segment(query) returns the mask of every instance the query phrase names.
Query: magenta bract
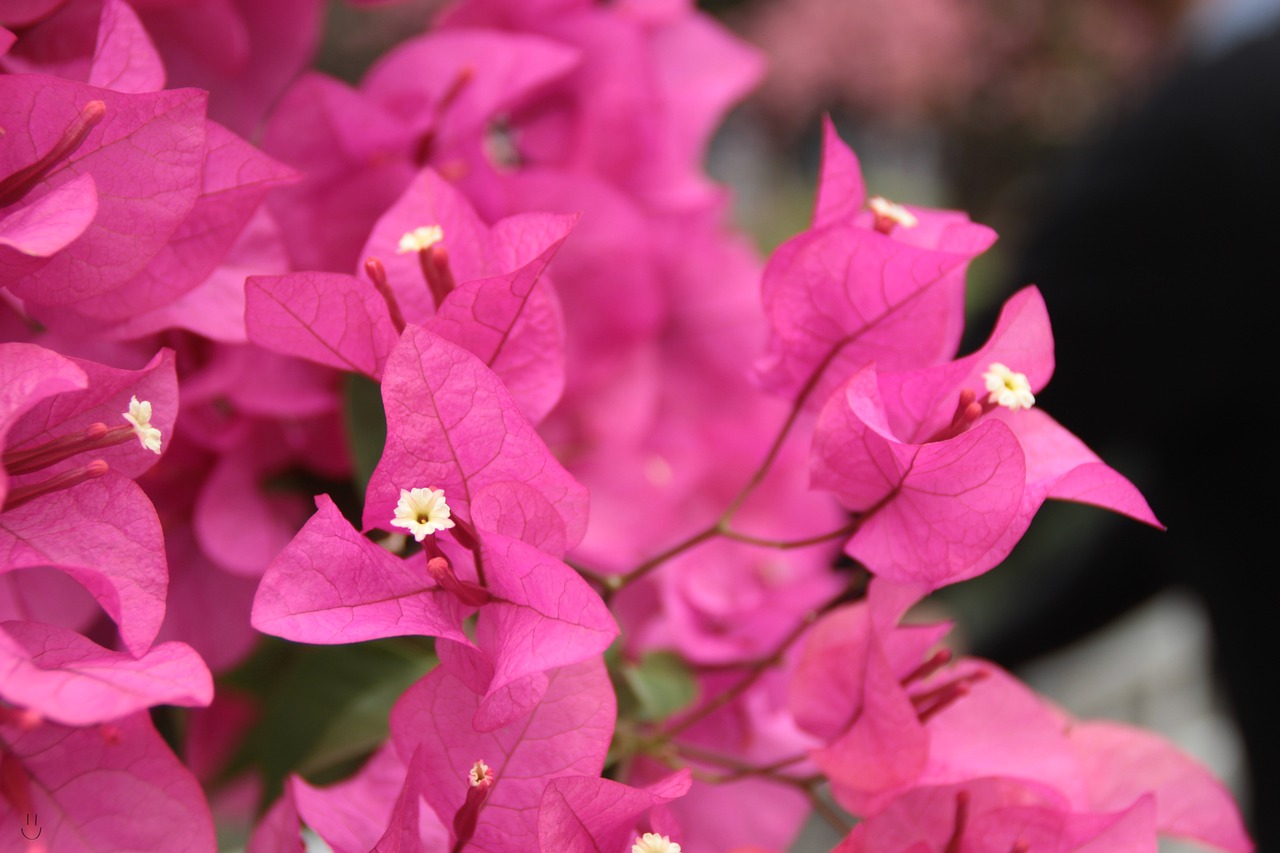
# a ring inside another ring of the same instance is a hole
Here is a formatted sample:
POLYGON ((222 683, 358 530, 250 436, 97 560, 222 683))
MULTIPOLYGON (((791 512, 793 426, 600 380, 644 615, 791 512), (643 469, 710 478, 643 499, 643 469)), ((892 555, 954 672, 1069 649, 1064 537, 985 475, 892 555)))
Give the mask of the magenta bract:
MULTIPOLYGON (((565 541, 570 546, 579 543, 586 529, 587 491, 556 461, 495 374, 469 352, 423 329, 409 325, 389 359, 382 382, 388 430, 386 449, 370 481, 364 513, 364 527, 388 530, 401 489, 428 487, 442 489, 455 515, 472 521, 471 502, 486 486, 511 481, 529 486, 554 506, 565 529, 565 541)), ((513 535, 540 536, 534 531, 512 531, 513 535)))

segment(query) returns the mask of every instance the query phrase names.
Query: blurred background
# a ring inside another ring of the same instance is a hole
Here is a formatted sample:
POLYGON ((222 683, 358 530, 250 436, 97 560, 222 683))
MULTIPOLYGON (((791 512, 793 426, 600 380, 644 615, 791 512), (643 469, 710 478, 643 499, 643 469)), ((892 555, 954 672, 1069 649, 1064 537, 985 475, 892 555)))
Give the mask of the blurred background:
MULTIPOLYGON (((1274 499, 1254 497, 1275 471, 1271 453, 1258 456, 1214 415, 1215 400, 1247 399, 1252 393, 1224 375, 1246 365, 1270 379, 1270 312, 1245 308, 1279 278, 1269 254, 1280 182, 1280 1, 1256 0, 761 0, 705 4, 770 58, 770 74, 756 96, 730 119, 715 148, 709 168, 736 191, 740 222, 768 248, 805 226, 818 167, 820 116, 828 111, 861 160, 870 191, 909 204, 959 208, 1000 233, 998 244, 971 267, 968 351, 982 344, 1004 299, 1027 283, 1041 286, 1054 322, 1059 370, 1038 401, 1144 491, 1169 530, 1161 533, 1086 507, 1048 503, 1008 563, 980 578, 940 592, 941 605, 956 615, 970 651, 1003 664, 1077 716, 1125 720, 1162 733, 1215 770, 1243 802, 1260 851, 1277 849, 1277 747, 1264 671, 1274 597, 1259 595, 1274 499)), ((1198 849, 1167 841, 1162 851, 1198 849)))
MULTIPOLYGON (((1013 668, 1034 687, 1078 716, 1125 720, 1159 731, 1215 770, 1242 799, 1263 852, 1275 844, 1275 747, 1266 695, 1266 626, 1275 599, 1259 592, 1274 559, 1265 547, 1275 498, 1251 496, 1274 479, 1274 454, 1243 443, 1234 415, 1274 386, 1264 345, 1270 331, 1268 285, 1277 279, 1268 251, 1280 178, 1280 0, 706 0, 698 4, 767 55, 770 70, 760 90, 731 115, 713 145, 707 168, 733 193, 735 216, 765 252, 807 226, 819 165, 821 117, 828 113, 860 158, 870 192, 907 204, 961 209, 998 232, 1001 240, 971 268, 969 351, 985 339, 1002 301, 1026 283, 1041 285, 1054 320, 1059 370, 1038 402, 1143 490, 1169 530, 1163 534, 1086 507, 1048 504, 1006 566, 937 596, 959 621, 959 646, 1013 668)), ((436 0, 415 0, 360 12, 334 2, 321 68, 352 81, 390 44, 420 30, 436 0)), ((811 849, 828 849, 832 839, 814 826, 811 849)))

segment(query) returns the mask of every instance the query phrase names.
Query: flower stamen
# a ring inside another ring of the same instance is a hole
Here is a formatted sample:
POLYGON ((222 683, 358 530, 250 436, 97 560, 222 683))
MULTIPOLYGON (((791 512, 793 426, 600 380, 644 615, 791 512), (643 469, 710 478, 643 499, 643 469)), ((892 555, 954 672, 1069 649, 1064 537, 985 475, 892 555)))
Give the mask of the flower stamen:
POLYGON ((8 511, 16 508, 34 499, 53 492, 69 489, 91 479, 95 479, 106 474, 110 467, 104 459, 96 459, 84 466, 59 473, 41 482, 10 489, 3 505, 3 510, 8 511))
POLYGON ((161 447, 162 435, 159 429, 152 426, 150 422, 152 415, 152 407, 149 401, 139 401, 136 396, 132 396, 128 411, 121 416, 132 425, 133 431, 143 448, 149 450, 158 455, 161 453, 161 447))
POLYGON ((417 253, 419 264, 437 310, 447 295, 457 287, 449 262, 448 254, 443 244, 443 229, 438 225, 419 227, 403 235, 400 239, 397 250, 397 254, 417 253))
POLYGON ((371 256, 364 261, 364 269, 371 282, 386 304, 390 318, 398 334, 402 333, 406 325, 404 318, 393 291, 390 286, 385 267, 379 258, 371 256))
POLYGON ((437 225, 421 226, 401 236, 397 249, 397 254, 405 254, 424 251, 443 240, 443 232, 441 227, 437 225))
POLYGON ((51 149, 36 161, 0 180, 0 207, 4 207, 21 199, 40 181, 78 150, 94 127, 101 122, 106 112, 106 104, 99 99, 87 103, 51 149))
POLYGON ((1016 412, 1022 409, 1031 409, 1035 403, 1028 378, 1025 373, 1015 372, 1002 363, 997 362, 991 364, 987 372, 982 374, 989 395, 988 400, 990 404, 1004 407, 1016 412))
POLYGON ((455 842, 452 849, 455 853, 459 853, 473 837, 478 819, 479 811, 495 782, 495 775, 492 769, 481 760, 477 760, 467 774, 468 786, 464 803, 455 814, 453 821, 453 827, 455 842))
POLYGON ((631 849, 631 853, 681 853, 681 845, 670 840, 669 836, 652 833, 646 833, 637 838, 631 849))
POLYGON ((896 226, 907 228, 912 228, 918 225, 918 218, 903 206, 892 202, 880 196, 874 196, 868 200, 868 206, 874 217, 873 228, 878 232, 888 236, 896 226))

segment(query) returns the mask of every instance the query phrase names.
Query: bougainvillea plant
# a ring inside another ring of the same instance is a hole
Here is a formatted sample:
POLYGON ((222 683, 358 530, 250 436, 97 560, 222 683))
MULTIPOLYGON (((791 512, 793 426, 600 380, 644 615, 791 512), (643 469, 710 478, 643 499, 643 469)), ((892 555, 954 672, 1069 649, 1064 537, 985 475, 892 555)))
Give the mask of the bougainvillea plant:
POLYGON ((857 159, 828 123, 813 222, 763 261, 727 220, 727 194, 701 171, 708 138, 727 109, 760 79, 760 59, 684 0, 462 0, 441 10, 351 83, 309 69, 323 12, 317 0, 25 0, 0 7, 0 849, 25 851, 206 850, 674 853, 786 850, 814 813, 841 831, 837 851, 1153 851, 1164 834, 1234 852, 1253 849, 1231 796, 1203 767, 1154 735, 1114 723, 1075 720, 989 662, 952 655, 946 623, 921 623, 911 609, 931 592, 997 567, 1047 499, 1085 502, 1160 526, 1138 489, 1036 405, 1055 368, 1048 311, 1034 286, 1011 297, 985 346, 960 356, 966 268, 996 237, 962 213, 909 207, 867 193, 857 159))

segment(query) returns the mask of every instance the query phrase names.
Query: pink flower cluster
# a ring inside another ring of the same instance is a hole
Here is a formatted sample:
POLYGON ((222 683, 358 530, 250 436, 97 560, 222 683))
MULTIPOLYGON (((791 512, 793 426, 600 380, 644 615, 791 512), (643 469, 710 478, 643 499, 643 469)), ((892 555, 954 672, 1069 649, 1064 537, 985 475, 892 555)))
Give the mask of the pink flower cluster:
MULTIPOLYGON (((998 565, 1048 498, 1088 502, 1159 526, 1139 491, 1033 403, 1054 369, 1047 310, 1034 287, 1012 297, 985 347, 958 359, 966 267, 995 237, 961 213, 907 208, 867 196, 856 159, 829 126, 813 224, 762 263, 726 219, 726 193, 701 171, 708 137, 726 110, 761 77, 758 57, 683 0, 461 0, 376 62, 356 86, 307 70, 320 21, 318 0, 20 0, 0 9, 0 773, 0 848, 57 851, 217 849, 209 795, 257 712, 212 680, 244 661, 263 633, 305 644, 343 644, 401 636, 430 637, 438 663, 394 703, 384 744, 346 781, 321 787, 293 775, 256 824, 249 851, 300 851, 304 832, 336 851, 764 851, 785 849, 816 807, 844 831, 839 851, 1151 851, 1166 833, 1235 852, 1253 849, 1229 794, 1203 768, 1154 736, 1115 724, 1075 721, 989 662, 951 658, 941 626, 903 618, 924 595, 998 565), (162 738, 147 709, 208 706, 162 738), (376 388, 382 409, 358 406, 357 387, 376 388), (336 483, 328 495, 286 485, 297 481, 336 483), (676 700, 646 692, 664 674, 676 700), (385 423, 385 441, 356 425, 385 423), (358 457, 374 441, 376 466, 358 457)), ((251 799, 258 781, 252 759, 238 770, 251 799)))

